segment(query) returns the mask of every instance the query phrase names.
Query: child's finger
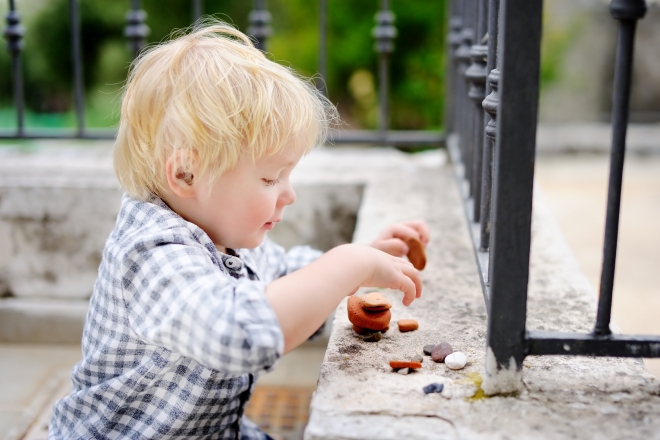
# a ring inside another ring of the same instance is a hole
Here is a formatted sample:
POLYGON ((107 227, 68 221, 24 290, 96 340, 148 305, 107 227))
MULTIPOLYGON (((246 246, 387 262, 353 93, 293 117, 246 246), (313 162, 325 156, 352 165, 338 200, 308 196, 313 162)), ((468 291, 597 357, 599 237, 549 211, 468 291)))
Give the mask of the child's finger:
POLYGON ((373 243, 372 246, 391 255, 398 257, 401 257, 405 255, 409 252, 409 248, 403 240, 396 238, 391 238, 389 239, 379 240, 373 243))
POLYGON ((430 232, 428 226, 424 220, 412 220, 410 221, 404 222, 405 225, 410 227, 416 230, 419 235, 419 237, 425 247, 428 243, 430 238, 430 232))
POLYGON ((402 270, 403 273, 407 279, 406 286, 410 287, 410 291, 404 291, 405 296, 403 301, 404 305, 409 305, 416 298, 421 297, 422 291, 422 283, 419 271, 415 269, 412 265, 403 265, 402 270), (409 301, 406 303, 407 298, 409 301))
POLYGON ((419 232, 414 228, 406 224, 402 223, 398 223, 390 226, 390 232, 393 238, 397 238, 403 240, 410 237, 413 237, 421 240, 421 236, 419 232))

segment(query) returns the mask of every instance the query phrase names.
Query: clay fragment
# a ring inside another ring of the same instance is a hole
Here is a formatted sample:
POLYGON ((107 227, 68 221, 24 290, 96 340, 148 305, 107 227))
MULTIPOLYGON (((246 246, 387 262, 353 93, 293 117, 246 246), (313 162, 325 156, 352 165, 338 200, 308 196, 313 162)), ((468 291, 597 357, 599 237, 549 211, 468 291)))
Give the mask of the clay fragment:
POLYGON ((352 296, 348 298, 347 308, 349 321, 354 325, 354 330, 359 333, 360 328, 373 331, 380 331, 388 327, 391 319, 391 312, 387 310, 380 312, 368 313, 362 308, 363 300, 358 297, 352 296))
POLYGON ((363 303, 363 307, 368 308, 377 308, 387 306, 391 307, 390 303, 381 293, 377 292, 372 292, 362 296, 363 303))
POLYGON ((361 335, 372 333, 372 331, 359 326, 353 325, 353 330, 357 333, 361 335))
POLYGON ((435 362, 443 362, 447 356, 453 352, 453 349, 449 343, 444 341, 434 347, 431 354, 432 358, 435 362))
POLYGON ((382 335, 381 332, 376 332, 365 336, 363 339, 366 342, 377 342, 381 340, 382 339, 382 335))
POLYGON ((403 319, 397 321, 398 326, 400 331, 403 332, 413 331, 418 329, 419 325, 417 321, 412 319, 403 319))
POLYGON ((422 367, 422 366, 421 362, 408 361, 400 360, 391 360, 389 364, 390 364, 390 367, 394 369, 405 368, 417 369, 422 367))
POLYGON ((408 245, 409 249, 407 256, 409 260, 417 270, 424 270, 426 263, 426 256, 423 244, 419 239, 413 237, 409 237, 405 239, 405 243, 408 245))
POLYGON ((435 344, 428 344, 423 347, 423 351, 425 355, 429 355, 429 357, 432 353, 433 348, 437 345, 435 344))
POLYGON ((441 393, 444 388, 444 384, 438 383, 432 383, 422 388, 425 394, 434 393, 441 393))

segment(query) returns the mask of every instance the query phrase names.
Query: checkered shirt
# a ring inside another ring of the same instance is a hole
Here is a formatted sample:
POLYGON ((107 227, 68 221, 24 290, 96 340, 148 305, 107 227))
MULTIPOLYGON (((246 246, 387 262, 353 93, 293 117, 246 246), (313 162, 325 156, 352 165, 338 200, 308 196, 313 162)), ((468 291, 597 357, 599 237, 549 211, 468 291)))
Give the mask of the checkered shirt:
POLYGON ((72 393, 55 403, 48 439, 263 439, 267 436, 243 415, 244 407, 250 397, 257 373, 271 369, 283 351, 284 339, 275 314, 264 295, 267 283, 312 262, 321 253, 308 247, 295 247, 288 252, 267 239, 258 248, 236 250, 230 255, 219 252, 205 232, 176 214, 160 198, 143 203, 124 195, 115 229, 106 243, 83 334, 82 359, 72 370, 72 393))

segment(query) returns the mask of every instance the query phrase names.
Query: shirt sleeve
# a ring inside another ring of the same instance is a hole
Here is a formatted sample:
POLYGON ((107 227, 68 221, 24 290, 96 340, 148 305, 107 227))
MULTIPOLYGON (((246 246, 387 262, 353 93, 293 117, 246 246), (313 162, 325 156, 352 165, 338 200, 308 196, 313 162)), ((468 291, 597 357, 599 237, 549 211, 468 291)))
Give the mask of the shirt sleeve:
POLYGON ((284 346, 283 335, 275 314, 265 296, 265 282, 246 279, 235 279, 215 266, 206 250, 201 247, 172 243, 150 246, 143 243, 125 255, 123 267, 123 292, 130 326, 140 338, 149 343, 160 345, 196 360, 207 367, 231 374, 255 373, 270 369, 283 352, 284 346))
POLYGON ((276 279, 289 274, 301 268, 306 266, 321 256, 324 253, 309 246, 294 246, 287 252, 283 247, 266 238, 259 247, 255 249, 254 255, 260 272, 260 279, 266 282, 267 284, 276 279))

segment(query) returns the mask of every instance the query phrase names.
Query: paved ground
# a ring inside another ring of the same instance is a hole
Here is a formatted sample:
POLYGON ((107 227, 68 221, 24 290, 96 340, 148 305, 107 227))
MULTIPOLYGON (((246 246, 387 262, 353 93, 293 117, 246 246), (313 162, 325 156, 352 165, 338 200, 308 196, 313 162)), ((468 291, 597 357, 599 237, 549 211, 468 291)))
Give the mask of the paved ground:
MULTIPOLYGON (((613 319, 625 333, 660 334, 660 272, 658 268, 660 257, 660 156, 628 156, 626 160, 625 168, 613 305, 613 319)), ((599 287, 605 216, 607 178, 609 171, 609 157, 604 155, 562 155, 539 157, 536 164, 536 177, 578 261, 594 287, 599 287)), ((645 360, 648 370, 660 378, 660 360, 645 360)))

